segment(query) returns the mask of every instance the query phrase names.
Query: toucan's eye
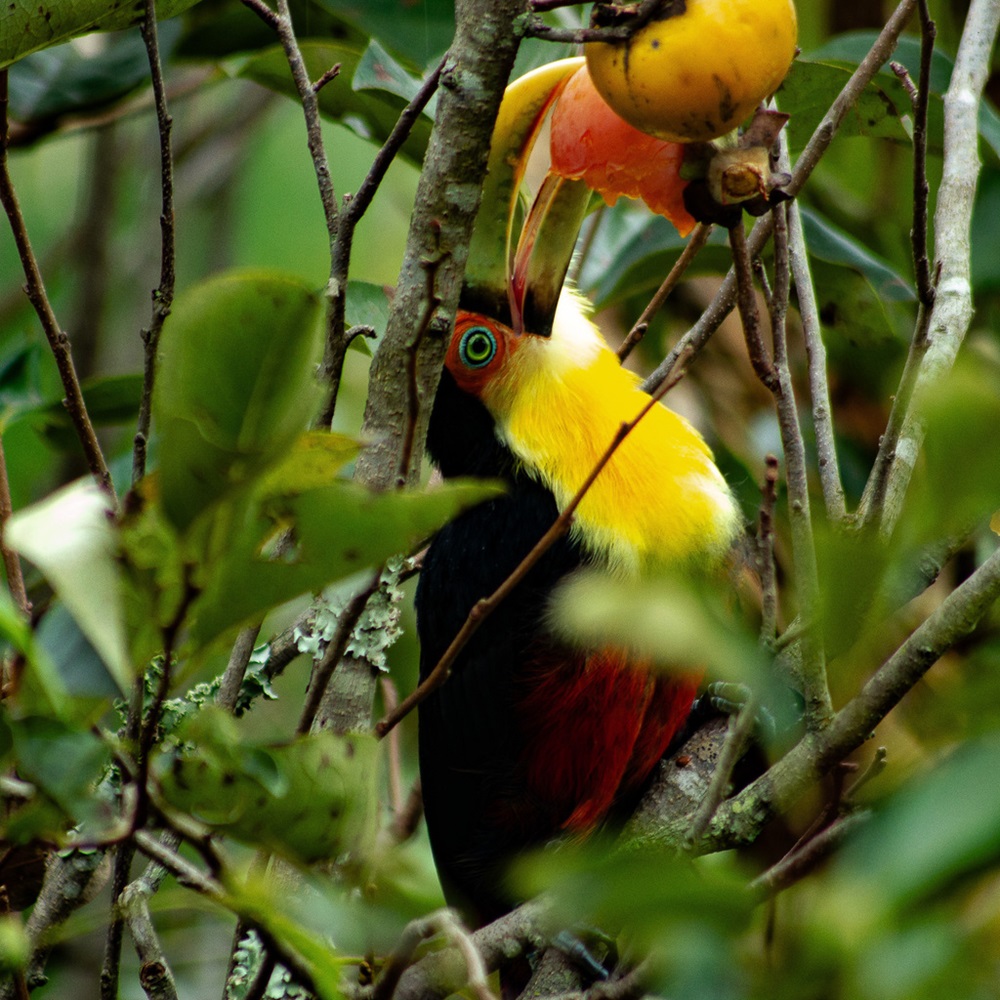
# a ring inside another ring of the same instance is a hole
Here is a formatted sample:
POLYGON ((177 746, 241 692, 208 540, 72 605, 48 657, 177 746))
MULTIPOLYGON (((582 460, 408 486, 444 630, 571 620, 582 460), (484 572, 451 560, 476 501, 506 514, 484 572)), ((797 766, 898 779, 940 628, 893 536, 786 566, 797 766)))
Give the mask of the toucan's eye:
POLYGON ((488 328, 481 326, 470 327, 463 335, 459 345, 459 357, 466 366, 472 368, 481 368, 487 365, 494 357, 497 351, 497 342, 494 333, 488 328))

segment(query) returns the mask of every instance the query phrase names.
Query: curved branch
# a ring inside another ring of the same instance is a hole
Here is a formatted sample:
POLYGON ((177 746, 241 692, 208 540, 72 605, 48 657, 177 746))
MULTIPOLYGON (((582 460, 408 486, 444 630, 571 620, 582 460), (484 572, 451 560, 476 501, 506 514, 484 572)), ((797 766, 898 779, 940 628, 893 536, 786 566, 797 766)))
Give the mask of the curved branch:
POLYGON ((1000 596, 1000 550, 996 550, 963 584, 959 585, 874 674, 858 694, 841 709, 822 732, 809 734, 768 772, 720 808, 704 842, 705 849, 716 849, 751 842, 774 815, 801 795, 816 780, 870 738, 875 727, 946 651, 974 630, 983 615, 1000 596))

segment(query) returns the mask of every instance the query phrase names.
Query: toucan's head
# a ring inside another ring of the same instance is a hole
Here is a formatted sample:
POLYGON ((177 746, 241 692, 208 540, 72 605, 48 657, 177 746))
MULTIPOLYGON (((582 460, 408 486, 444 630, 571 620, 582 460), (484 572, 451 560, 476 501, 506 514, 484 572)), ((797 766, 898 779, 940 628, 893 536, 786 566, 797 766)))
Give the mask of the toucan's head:
MULTIPOLYGON (((552 170, 546 142, 536 141, 548 134, 547 125, 551 112, 568 79, 584 64, 578 57, 546 65, 512 83, 505 92, 493 133, 487 176, 473 234, 455 327, 446 357, 447 374, 439 391, 438 411, 455 414, 454 390, 477 399, 494 416, 529 373, 562 366, 564 318, 556 326, 556 313, 561 299, 571 298, 560 306, 560 317, 583 320, 575 297, 564 295, 565 278, 592 192, 583 182, 557 176, 552 170)), ((452 417, 451 434, 463 434, 452 417)), ((432 448, 441 427, 434 426, 431 437, 432 448)), ((584 340, 593 335, 584 330, 584 340)))
POLYGON ((479 399, 493 411, 500 407, 502 398, 516 391, 517 385, 543 369, 551 378, 570 367, 585 367, 602 345, 600 337, 588 316, 585 300, 568 287, 563 293, 543 335, 527 329, 520 330, 483 313, 459 310, 444 364, 460 390, 479 399))

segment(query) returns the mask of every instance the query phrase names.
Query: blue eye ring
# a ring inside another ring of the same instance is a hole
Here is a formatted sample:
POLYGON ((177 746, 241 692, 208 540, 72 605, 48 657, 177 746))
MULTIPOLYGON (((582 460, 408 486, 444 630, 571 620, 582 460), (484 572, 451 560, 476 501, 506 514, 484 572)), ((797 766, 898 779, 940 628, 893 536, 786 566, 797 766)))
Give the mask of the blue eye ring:
POLYGON ((459 345, 459 356, 462 362, 466 367, 476 369, 482 368, 488 365, 497 354, 497 342, 495 334, 486 326, 473 326, 466 330, 462 336, 459 345))

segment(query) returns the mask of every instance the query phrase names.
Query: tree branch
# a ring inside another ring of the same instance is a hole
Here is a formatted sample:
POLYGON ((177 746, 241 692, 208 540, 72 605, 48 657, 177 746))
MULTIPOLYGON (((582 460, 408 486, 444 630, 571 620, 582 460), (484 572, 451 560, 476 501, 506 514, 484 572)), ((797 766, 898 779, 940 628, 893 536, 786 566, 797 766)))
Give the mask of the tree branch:
POLYGON ((139 884, 133 883, 124 890, 118 901, 118 908, 129 928, 140 961, 139 980, 149 1000, 177 1000, 177 992, 172 973, 167 962, 153 924, 147 900, 147 894, 139 884))
POLYGON ((140 28, 148 57, 157 118, 160 149, 161 203, 160 225, 161 231, 161 268, 159 285, 152 293, 153 308, 150 324, 141 334, 144 348, 143 387, 133 451, 132 485, 136 484, 145 474, 147 451, 159 342, 163 324, 172 307, 175 279, 175 223, 173 193, 173 157, 171 145, 172 119, 168 110, 166 92, 159 51, 155 6, 155 0, 145 0, 145 12, 140 28))
POLYGON ((443 338, 452 326, 482 184, 493 126, 518 45, 512 23, 525 10, 525 0, 460 0, 456 5, 456 34, 441 74, 436 119, 419 184, 400 278, 390 311, 386 333, 372 363, 363 434, 373 444, 358 458, 356 478, 375 489, 394 488, 403 452, 408 417, 407 358, 416 341, 417 324, 426 311, 430 299, 425 263, 440 259, 433 293, 441 302, 417 348, 416 367, 419 389, 419 408, 408 475, 412 482, 419 470, 430 404, 436 389, 446 344, 443 338))
POLYGON ((980 166, 978 151, 978 113, 1000 19, 1000 7, 992 0, 972 0, 945 99, 943 172, 935 214, 936 279, 932 309, 922 307, 904 370, 878 454, 859 506, 858 518, 861 525, 877 523, 883 535, 890 535, 901 513, 908 485, 923 442, 924 424, 920 410, 925 393, 950 371, 971 322, 970 231, 972 210, 980 166))
POLYGON ((814 436, 816 441, 817 464, 827 517, 834 523, 844 522, 846 515, 846 505, 837 453, 827 372, 827 360, 798 201, 789 202, 789 256, 796 293, 807 359, 814 436))
POLYGON ((786 320, 790 278, 788 252, 786 204, 774 208, 775 285, 771 318, 773 331, 775 383, 774 393, 785 461, 798 612, 805 625, 800 643, 801 653, 799 673, 804 701, 804 720, 808 731, 814 731, 826 725, 833 713, 826 671, 825 652, 819 627, 820 590, 811 515, 805 447, 799 420, 787 349, 786 320))
POLYGON ((401 114, 392 131, 380 149, 360 187, 353 197, 345 200, 335 239, 331 247, 331 267, 328 291, 329 303, 326 346, 320 374, 327 387, 327 400, 318 422, 319 426, 328 427, 333 418, 345 354, 351 338, 346 330, 345 313, 349 264, 356 227, 372 201, 394 159, 439 85, 441 74, 446 62, 446 56, 423 83, 418 92, 401 114))
POLYGON ((705 849, 718 849, 751 842, 774 815, 792 802, 826 772, 869 739, 875 727, 948 649, 971 632, 1000 595, 1000 550, 996 551, 963 583, 951 593, 874 674, 858 694, 841 709, 821 732, 809 734, 761 777, 720 808, 704 840, 705 849))
POLYGON ((13 512, 5 453, 1 436, 0 439, 0 546, 8 587, 14 602, 26 619, 30 620, 31 606, 27 596, 19 557, 17 553, 8 548, 4 540, 4 534, 7 523, 13 512))
POLYGON ((652 319, 663 306, 670 295, 699 252, 707 243, 713 228, 710 224, 698 223, 690 235, 687 244, 661 285, 634 324, 618 351, 619 360, 624 361, 644 336, 652 319))

